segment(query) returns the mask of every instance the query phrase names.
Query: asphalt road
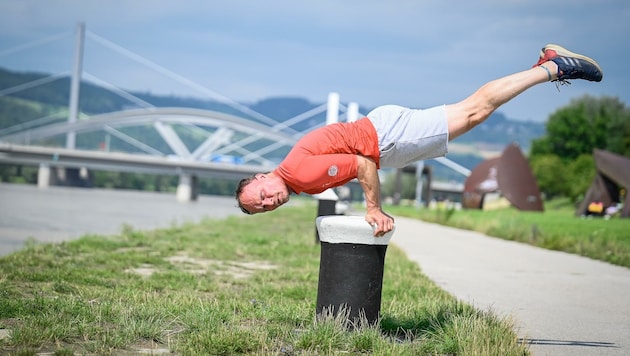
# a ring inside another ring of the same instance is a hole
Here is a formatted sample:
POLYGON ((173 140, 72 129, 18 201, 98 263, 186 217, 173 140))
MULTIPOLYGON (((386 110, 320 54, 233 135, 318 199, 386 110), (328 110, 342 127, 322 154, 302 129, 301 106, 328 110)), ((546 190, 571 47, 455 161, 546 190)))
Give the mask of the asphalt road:
POLYGON ((242 214, 233 197, 209 196, 201 195, 197 202, 187 203, 177 202, 175 193, 168 193, 60 187, 51 187, 47 189, 40 189, 32 185, 21 185, 1 183, 0 188, 0 257, 22 248, 28 239, 44 242, 57 242, 79 237, 89 233, 106 235, 119 233, 125 224, 137 230, 148 230, 167 227, 188 222, 197 222, 204 218, 223 218, 229 215, 242 214))

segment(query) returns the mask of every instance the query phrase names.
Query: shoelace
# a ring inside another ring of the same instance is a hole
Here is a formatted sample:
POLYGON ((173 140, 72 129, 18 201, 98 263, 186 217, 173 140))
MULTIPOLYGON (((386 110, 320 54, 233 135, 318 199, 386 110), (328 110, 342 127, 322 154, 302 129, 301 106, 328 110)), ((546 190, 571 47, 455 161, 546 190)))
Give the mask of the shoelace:
POLYGON ((540 64, 547 62, 549 60, 544 60, 541 58, 537 64, 539 68, 541 68, 546 71, 547 74, 550 81, 555 83, 557 90, 560 91, 560 86, 563 85, 569 85, 572 83, 565 79, 559 79, 551 80, 552 75, 548 68, 545 67, 540 64))
POLYGON ((563 85, 567 86, 571 85, 571 82, 565 79, 556 79, 551 81, 554 82, 558 91, 560 92, 560 86, 564 86, 563 85))

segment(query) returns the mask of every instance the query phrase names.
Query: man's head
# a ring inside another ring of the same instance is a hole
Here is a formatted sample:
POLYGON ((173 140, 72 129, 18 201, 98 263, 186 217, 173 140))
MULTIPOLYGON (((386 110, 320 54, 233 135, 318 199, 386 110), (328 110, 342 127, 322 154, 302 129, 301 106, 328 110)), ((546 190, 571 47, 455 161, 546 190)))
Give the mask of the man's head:
POLYGON ((242 179, 239 183, 236 190, 236 197, 239 206, 242 211, 247 214, 254 214, 274 210, 288 201, 290 192, 284 180, 273 173, 258 173, 253 176, 242 179))

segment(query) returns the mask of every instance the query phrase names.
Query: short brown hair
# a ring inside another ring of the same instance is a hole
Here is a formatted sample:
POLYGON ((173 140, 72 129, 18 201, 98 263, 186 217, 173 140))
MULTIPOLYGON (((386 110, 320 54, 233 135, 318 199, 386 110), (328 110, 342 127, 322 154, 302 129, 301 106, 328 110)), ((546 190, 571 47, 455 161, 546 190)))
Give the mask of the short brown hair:
POLYGON ((244 214, 252 215, 252 213, 245 209, 242 204, 240 200, 240 196, 244 188, 255 179, 256 175, 254 173, 254 175, 241 179, 238 184, 235 191, 235 196, 238 203, 238 206, 244 214))
POLYGON ((258 174, 268 174, 272 172, 270 171, 266 171, 268 172, 261 173, 257 173, 251 176, 242 179, 238 184, 235 192, 236 198, 238 205, 242 212, 249 215, 253 215, 254 214, 248 211, 243 207, 241 202, 240 200, 240 196, 244 188, 255 179, 258 174))

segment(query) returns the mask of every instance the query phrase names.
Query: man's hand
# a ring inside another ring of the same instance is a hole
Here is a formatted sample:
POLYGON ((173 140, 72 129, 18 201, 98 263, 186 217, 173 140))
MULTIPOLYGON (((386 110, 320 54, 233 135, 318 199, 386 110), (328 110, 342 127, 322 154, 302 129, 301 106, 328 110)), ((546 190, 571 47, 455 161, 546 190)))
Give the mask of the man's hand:
POLYGON ((381 237, 392 230, 394 226, 394 219, 389 215, 385 213, 380 209, 369 209, 366 214, 365 219, 368 223, 374 227, 374 237, 381 237))

